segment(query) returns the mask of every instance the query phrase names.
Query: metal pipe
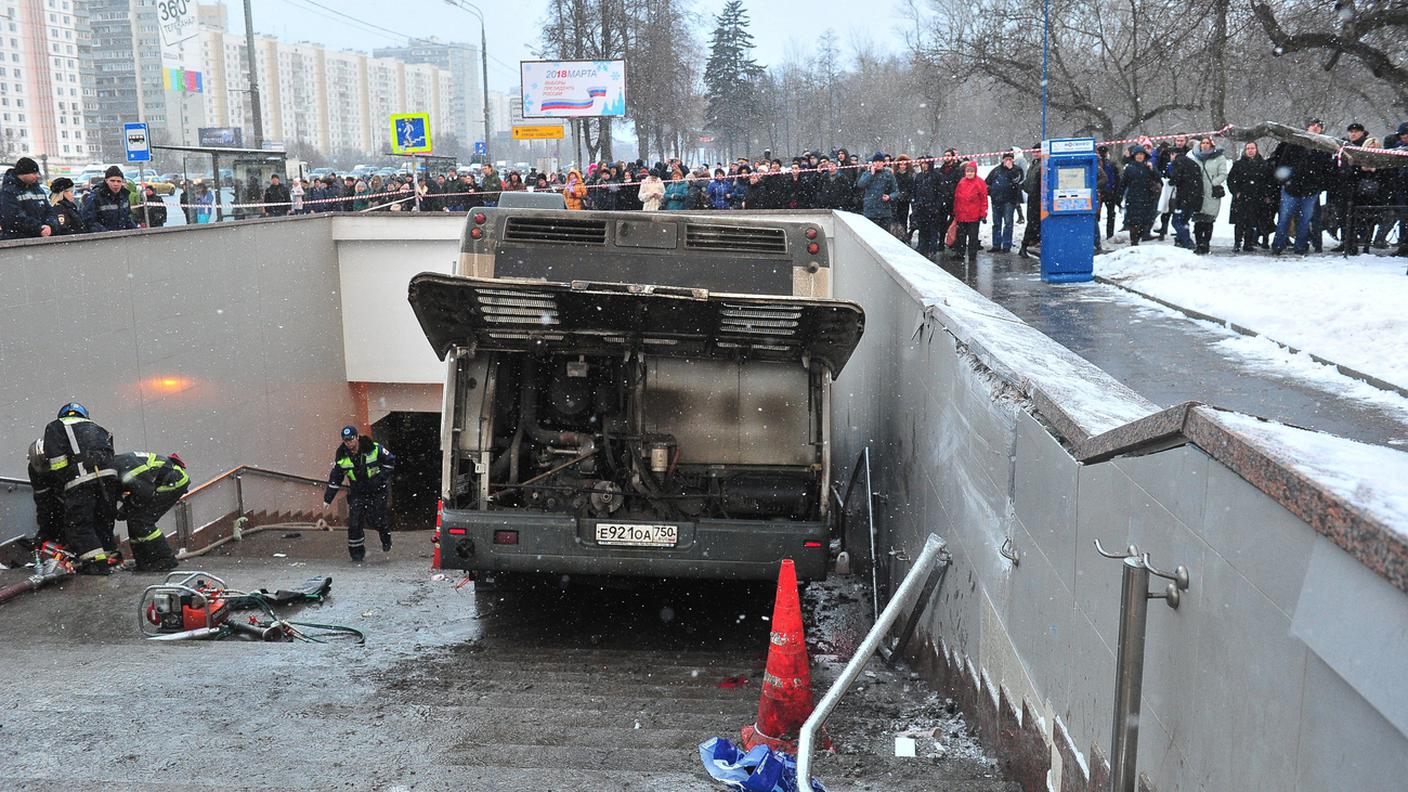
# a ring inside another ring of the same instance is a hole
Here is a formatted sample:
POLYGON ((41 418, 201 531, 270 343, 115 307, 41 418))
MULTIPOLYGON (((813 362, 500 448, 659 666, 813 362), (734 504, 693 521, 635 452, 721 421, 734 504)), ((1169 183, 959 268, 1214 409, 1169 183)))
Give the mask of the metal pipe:
POLYGON ((242 473, 236 473, 234 477, 236 489, 237 507, 237 515, 244 516, 246 512, 243 492, 242 473))
POLYGON ((874 618, 878 621, 880 616, 878 573, 879 563, 877 541, 874 520, 874 493, 872 480, 869 450, 868 445, 863 451, 862 459, 864 464, 865 484, 865 499, 871 566, 872 606, 874 618))
POLYGON ((1122 560, 1121 616, 1116 663, 1116 684, 1111 755, 1111 792, 1136 792, 1137 752, 1147 618, 1149 570, 1139 557, 1129 557, 1122 560))
POLYGON ((799 735, 797 760, 799 789, 809 789, 812 758, 817 733, 845 693, 861 674, 870 658, 875 654, 883 639, 929 577, 928 572, 935 563, 949 564, 945 541, 935 534, 930 534, 921 553, 898 589, 839 676, 802 726, 799 735))

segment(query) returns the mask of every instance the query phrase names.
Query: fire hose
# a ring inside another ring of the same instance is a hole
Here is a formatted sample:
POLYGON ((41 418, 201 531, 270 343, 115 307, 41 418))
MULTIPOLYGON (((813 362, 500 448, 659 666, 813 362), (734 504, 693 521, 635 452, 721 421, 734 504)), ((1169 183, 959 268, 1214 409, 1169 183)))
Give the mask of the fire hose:
POLYGON ((0 589, 0 603, 6 602, 19 596, 24 593, 37 590, 50 583, 72 576, 75 572, 72 554, 51 542, 44 542, 33 549, 34 558, 33 563, 34 573, 22 581, 0 589))

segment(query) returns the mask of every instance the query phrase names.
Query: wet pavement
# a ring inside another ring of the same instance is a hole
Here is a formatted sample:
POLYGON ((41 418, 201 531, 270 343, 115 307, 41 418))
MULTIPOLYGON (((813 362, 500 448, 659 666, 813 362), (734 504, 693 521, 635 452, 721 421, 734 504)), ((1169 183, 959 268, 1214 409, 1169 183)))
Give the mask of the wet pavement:
MULTIPOLYGON (((333 576, 332 596, 324 603, 288 609, 287 618, 353 626, 367 633, 367 643, 145 642, 138 635, 136 606, 142 589, 157 579, 123 572, 106 578, 76 578, 0 606, 0 750, 0 790, 380 790, 697 790, 714 788, 700 765, 696 745, 713 735, 733 738, 755 715, 770 628, 773 586, 653 583, 631 586, 548 585, 485 591, 430 572, 428 533, 400 534, 390 555, 373 551, 363 565, 346 562, 341 534, 310 531, 293 535, 262 533, 184 565, 223 577, 234 588, 277 588, 318 575, 333 576)), ((904 670, 890 671, 876 662, 863 685, 846 698, 829 725, 841 753, 820 757, 816 775, 838 789, 1016 792, 1016 785, 1001 780, 945 701, 904 670), (917 727, 937 736, 921 741, 919 759, 895 759, 893 734, 917 727)), ((818 697, 857 642, 869 611, 860 583, 847 577, 809 586, 803 601, 818 697)), ((0 586, 23 573, 1 571, 0 586)))
POLYGON ((1408 415, 1381 403, 1345 398, 1323 385, 1268 367, 1243 365, 1213 346, 1237 334, 1183 316, 1105 284, 1047 284, 1040 281, 1038 259, 1022 259, 1013 254, 981 254, 973 266, 944 257, 939 266, 1151 401, 1165 407, 1193 400, 1375 444, 1408 445, 1408 415))

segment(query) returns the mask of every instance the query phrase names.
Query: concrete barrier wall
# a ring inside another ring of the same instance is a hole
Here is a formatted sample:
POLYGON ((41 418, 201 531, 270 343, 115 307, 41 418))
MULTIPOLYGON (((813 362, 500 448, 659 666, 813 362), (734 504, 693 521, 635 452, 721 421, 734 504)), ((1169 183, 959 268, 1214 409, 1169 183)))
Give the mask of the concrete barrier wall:
MULTIPOLYGON (((1408 709, 1402 680, 1408 677, 1408 625, 1402 591, 1195 444, 1083 465, 1071 451, 1076 442, 1159 410, 993 305, 860 218, 838 215, 833 225, 837 297, 859 301, 867 311, 866 338, 835 384, 837 477, 844 481, 860 448, 871 446, 880 500, 881 553, 915 554, 930 531, 947 539, 955 561, 943 590, 928 611, 915 661, 959 698, 1028 789, 1102 789, 1103 756, 1109 752, 1120 600, 1120 564, 1095 553, 1095 538, 1112 550, 1136 543, 1159 569, 1187 565, 1193 581, 1178 611, 1150 601, 1138 767, 1154 790, 1400 790, 1408 776, 1408 709), (1009 538, 1021 561, 1015 566, 998 552, 1009 538)), ((896 581, 906 568, 900 560, 891 572, 896 581)))
POLYGON ((345 378, 338 269, 329 216, 306 217, 0 244, 0 405, 0 474, 24 478, 24 451, 62 404, 74 399, 87 405, 94 419, 114 432, 118 450, 180 451, 198 482, 243 463, 311 476, 325 475, 339 426, 356 419, 356 402, 345 378))

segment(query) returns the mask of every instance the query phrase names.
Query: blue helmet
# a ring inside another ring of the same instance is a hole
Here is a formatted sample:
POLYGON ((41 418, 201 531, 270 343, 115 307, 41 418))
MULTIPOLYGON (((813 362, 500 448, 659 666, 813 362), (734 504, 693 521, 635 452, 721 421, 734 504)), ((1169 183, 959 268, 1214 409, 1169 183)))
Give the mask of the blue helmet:
POLYGON ((85 419, 89 417, 89 412, 84 406, 76 402, 70 402, 59 409, 57 418, 62 418, 70 416, 77 416, 85 419))
POLYGON ((358 434, 358 430, 353 426, 349 425, 342 428, 341 433, 341 437, 344 441, 357 438, 358 434))

